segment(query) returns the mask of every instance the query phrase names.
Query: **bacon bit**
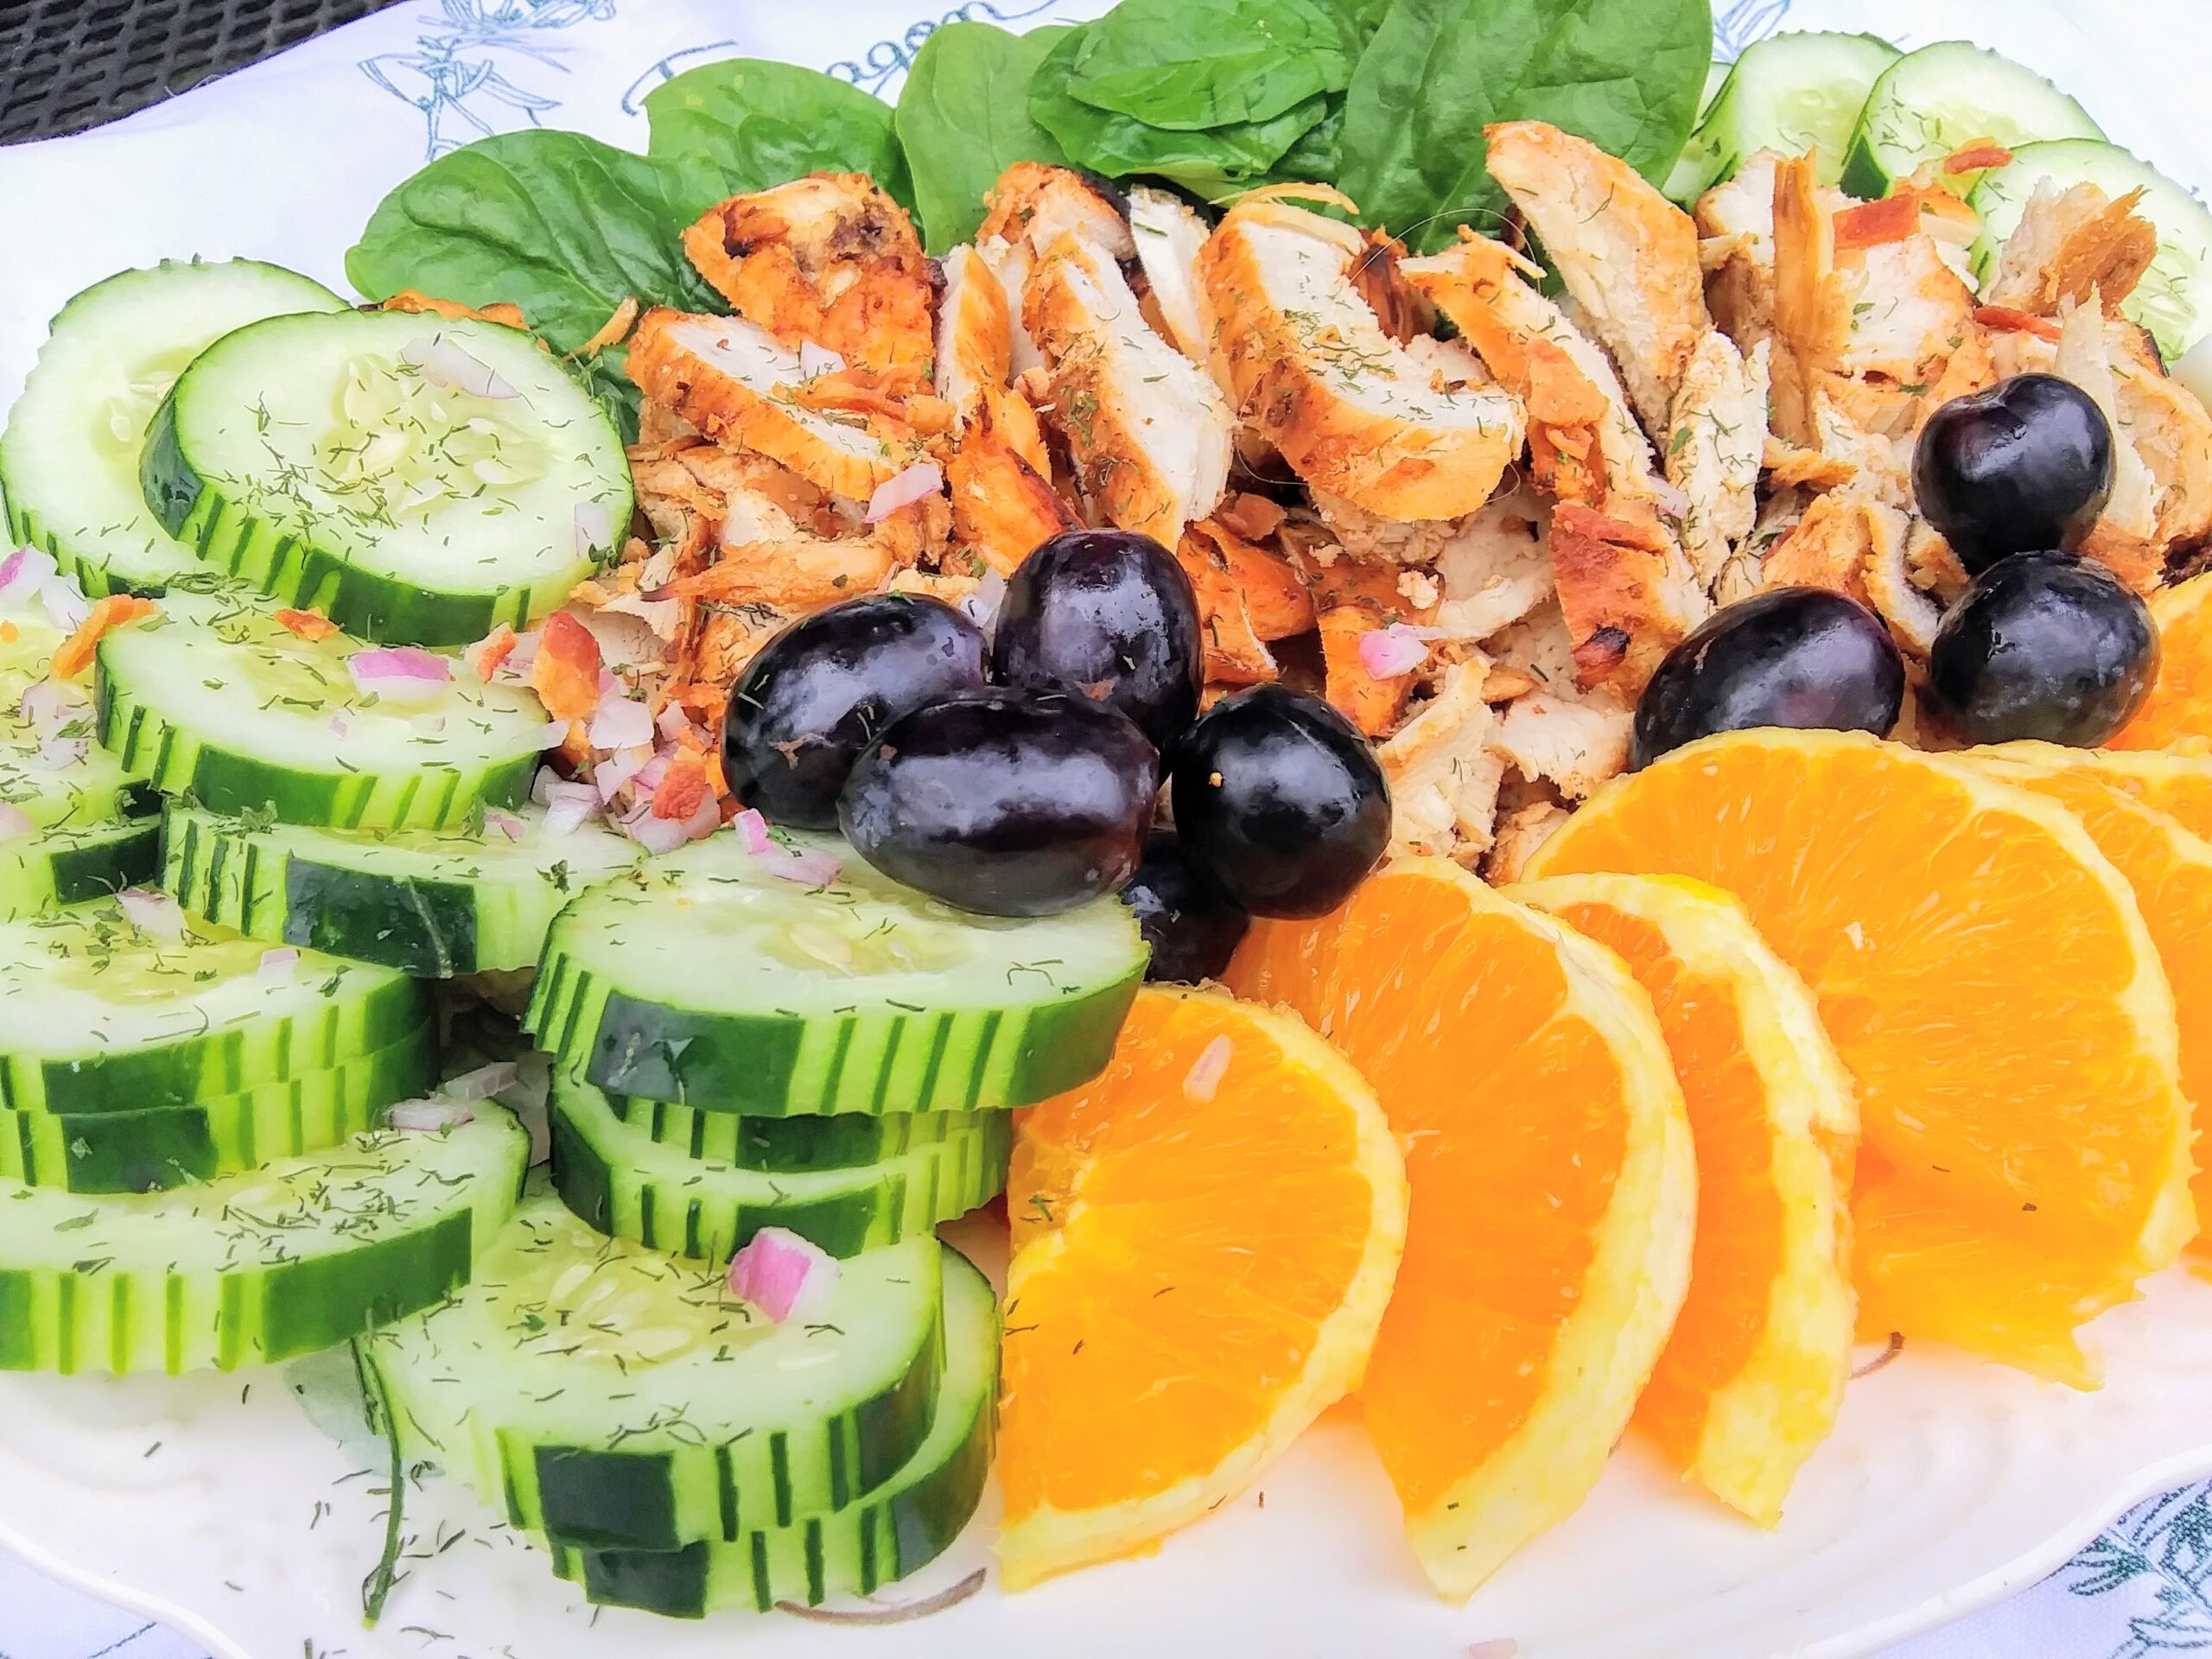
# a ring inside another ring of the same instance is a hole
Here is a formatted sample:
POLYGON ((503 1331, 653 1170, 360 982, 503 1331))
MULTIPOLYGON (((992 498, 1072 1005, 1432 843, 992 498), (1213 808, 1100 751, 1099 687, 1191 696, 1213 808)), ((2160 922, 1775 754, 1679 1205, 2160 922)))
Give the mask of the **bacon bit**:
POLYGON ((94 604, 82 625, 55 651, 50 668, 54 677, 65 680, 77 678, 93 663, 99 641, 110 631, 159 613, 159 607, 154 602, 135 595, 118 594, 103 598, 94 604))
POLYGON ((546 620, 531 674, 531 684, 553 717, 571 720, 588 719, 600 703, 601 651, 596 639, 585 626, 566 612, 556 612, 546 620))
POLYGON ((519 638, 511 625, 501 621, 470 651, 467 659, 473 671, 480 680, 488 683, 495 671, 514 652, 519 638))
POLYGON ((1286 520, 1286 511, 1271 499, 1245 492, 1233 496, 1226 505, 1214 515, 1214 521, 1246 542, 1262 542, 1274 536, 1286 520))
POLYGON ((289 632, 303 640, 313 642, 329 638, 341 631, 336 624, 317 611, 281 608, 274 613, 275 620, 289 632))
POLYGON ((429 296, 414 289, 404 289, 383 302, 380 309, 412 314, 429 314, 451 320, 474 319, 519 328, 528 327, 522 308, 512 302, 499 302, 476 308, 458 302, 429 296))
POLYGON ((2062 339, 2062 328, 2056 321, 2035 316, 2015 308, 1998 306, 1983 306, 1976 308, 1974 320, 1981 327, 1999 333, 2025 333, 2055 345, 2062 339))
POLYGON ((1916 232, 1922 201, 1917 193, 1908 191, 1880 200, 1861 204, 1837 213, 1834 219, 1834 246, 1838 252, 1903 241, 1916 232))
POLYGON ((690 749, 677 750, 654 792, 652 810, 655 817, 682 822, 691 818, 714 794, 702 753, 690 749))
POLYGON ((609 318, 592 336, 569 355, 570 359, 588 359, 626 339, 635 324, 641 308, 636 296, 626 296, 609 318))
POLYGON ((1537 690, 1538 682, 1526 672, 1511 667, 1494 666, 1487 671, 1480 690, 1481 700, 1489 703, 1509 702, 1537 690))
POLYGON ((1982 139, 1972 142, 1952 153, 1942 163, 1942 171, 1953 175, 2008 166, 2015 159, 2012 151, 1993 140, 1982 139))

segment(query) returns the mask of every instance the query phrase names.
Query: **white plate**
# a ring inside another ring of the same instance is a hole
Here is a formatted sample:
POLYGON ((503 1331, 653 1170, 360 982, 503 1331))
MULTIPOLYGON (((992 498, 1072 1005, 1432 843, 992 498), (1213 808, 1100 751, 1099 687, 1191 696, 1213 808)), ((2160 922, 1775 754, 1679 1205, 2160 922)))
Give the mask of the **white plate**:
MULTIPOLYGON (((677 1659, 880 1653, 924 1659, 1000 1656, 1456 1656, 1481 1638, 1515 1637, 1527 1659, 1838 1659, 1870 1653, 2034 1583, 2135 1499, 2212 1470, 2212 1287, 2177 1271, 2092 1329, 2112 1380, 2088 1395, 1921 1349, 1851 1387, 1836 1434, 1804 1471, 1779 1531, 1762 1535, 1678 1484, 1631 1440, 1583 1511, 1524 1552, 1462 1610, 1430 1596, 1400 1541, 1395 1502, 1355 1420, 1338 1414, 1319 1427, 1251 1493, 1145 1560, 1089 1570, 1013 1598, 995 1588, 926 1622, 876 1632, 731 1616, 692 1624, 585 1609, 531 1551, 454 1486, 434 1478, 408 1492, 409 1571, 375 1632, 360 1626, 360 1587, 383 1544, 382 1447, 343 1418, 328 1361, 252 1376, 115 1380, 0 1376, 0 1541, 61 1578, 169 1623, 227 1659, 677 1659)), ((269 71, 85 143, 0 156, 10 233, 0 241, 0 398, 11 394, 58 300, 109 270, 168 254, 247 252, 338 278, 337 254, 416 141, 365 123, 291 120, 276 147, 268 135, 317 84, 308 71, 355 58, 342 35, 269 71)), ((2196 108, 2212 25, 2190 0, 1716 0, 1730 47, 1779 26, 1864 28, 1909 43, 1979 34, 2075 92, 2110 133, 2194 187, 2212 178, 2176 112, 2196 108)), ((719 37, 724 48, 897 70, 918 0, 835 0, 834 10, 639 0, 529 0, 568 7, 633 66, 683 55, 719 37)), ((616 81, 572 99, 548 121, 636 142, 616 81)), ((951 1557, 894 1594, 923 1596, 988 1563, 988 1510, 951 1557)), ((1092 16, 1106 0, 969 2, 968 16, 1092 16)))

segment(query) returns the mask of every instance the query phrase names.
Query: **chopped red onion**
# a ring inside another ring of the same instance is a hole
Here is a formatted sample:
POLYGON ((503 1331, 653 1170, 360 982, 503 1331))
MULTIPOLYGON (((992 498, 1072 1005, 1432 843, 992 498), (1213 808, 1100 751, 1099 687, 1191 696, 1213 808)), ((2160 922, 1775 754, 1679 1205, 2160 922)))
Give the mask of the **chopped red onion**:
POLYGON ((587 734, 595 749, 620 749, 652 745, 656 735, 652 714, 644 702, 632 701, 621 695, 619 690, 603 696, 592 717, 587 734))
POLYGON ((529 830, 526 822, 513 814, 497 808, 487 808, 485 816, 486 829, 498 832, 512 842, 518 842, 525 839, 529 830))
POLYGON ((145 889, 128 888, 118 893, 118 905, 134 926, 149 937, 173 941, 183 938, 186 930, 185 917, 176 899, 168 894, 145 889))
POLYGON ((687 843, 691 837, 688 825, 682 822, 653 817, 650 804, 640 806, 620 820, 620 827, 631 838, 656 855, 671 853, 687 843))
POLYGON ((656 728, 663 738, 671 742, 678 742, 692 729, 690 719, 680 705, 672 702, 664 705, 656 721, 656 728))
POLYGON ((595 501, 585 501, 575 505, 572 516, 574 542, 578 558, 589 558, 611 545, 613 539, 613 523, 607 505, 595 501))
POLYGON ((778 849, 778 855, 766 860, 768 873, 775 878, 812 887, 825 887, 835 881, 842 871, 842 862, 833 855, 819 849, 799 851, 778 849))
POLYGON ((666 753, 656 753, 636 772, 636 781, 640 790, 649 792, 657 790, 670 769, 672 757, 666 753))
POLYGON ((567 742, 572 722, 563 720, 556 720, 550 722, 541 729, 540 741, 537 746, 541 751, 556 748, 567 742))
POLYGON ((900 510, 940 492, 944 486, 943 469, 933 461, 912 464, 878 487, 869 500, 864 521, 872 525, 900 510))
POLYGON ((51 556, 40 549, 27 544, 16 549, 0 566, 0 607, 17 608, 41 589, 43 583, 56 573, 57 564, 51 556))
POLYGON ((514 1085, 519 1080, 519 1068, 515 1063, 497 1063, 487 1065, 445 1081, 438 1088, 435 1098, 442 1102, 465 1103, 489 1098, 514 1085))
POLYGON ((842 372, 848 365, 842 355, 835 351, 810 341, 802 341, 798 351, 802 375, 809 380, 825 374, 842 372))
POLYGON ((1186 1097, 1195 1102, 1207 1104, 1214 1099, 1233 1059, 1233 1046, 1227 1036, 1216 1036, 1205 1047, 1185 1077, 1182 1090, 1186 1097))
POLYGON ((19 715, 31 725, 41 738, 49 737, 73 720, 82 716, 91 705, 80 696, 71 694, 75 690, 48 679, 27 686, 19 701, 19 715))
POLYGON ((27 815, 11 803, 0 802, 0 841, 14 840, 34 833, 35 827, 27 815))
POLYGON ((598 805, 594 791, 588 785, 562 784, 545 805, 544 832, 549 837, 572 834, 595 813, 598 805))
POLYGON ((688 837, 692 840, 702 839, 721 828, 721 802, 710 791, 702 799, 700 804, 685 822, 688 837))
POLYGON ((81 762, 88 753, 90 743, 87 738, 67 738, 54 736, 44 740, 39 746, 36 759, 39 766, 48 772, 66 770, 81 762))
POLYGON ((271 948, 263 953, 257 966, 257 978, 264 984, 283 984, 289 982, 302 954, 297 947, 271 948))
POLYGON ((534 629, 518 634, 515 646, 495 672, 498 678, 523 680, 527 678, 541 645, 543 630, 534 629))
POLYGON ((563 785, 563 781, 551 768, 541 766, 533 777, 531 790, 531 798, 534 804, 543 806, 550 805, 552 798, 551 791, 563 785))
POLYGON ((797 1315, 820 1311, 833 1291, 838 1277, 838 1261, 808 1240, 784 1228, 762 1228, 731 1260, 727 1282, 730 1293, 762 1313, 770 1322, 780 1324, 797 1315))
POLYGON ((611 802, 620 791, 639 774, 642 770, 653 758, 652 751, 641 746, 616 751, 594 764, 593 782, 598 798, 602 802, 611 802))
POLYGON ((374 695, 383 701, 403 702, 430 702, 443 696, 452 677, 452 662, 436 653, 412 646, 375 647, 356 652, 346 659, 347 671, 358 692, 365 696, 374 695))
POLYGON ((1517 1659, 1519 1649, 1517 1641, 1512 1638, 1495 1638, 1470 1643, 1466 1649, 1466 1659, 1517 1659))
POLYGON ((387 1109, 387 1121, 393 1129, 417 1133, 435 1132, 464 1126, 474 1121, 474 1114, 468 1104, 460 1101, 433 1098, 413 1100, 396 1103, 387 1109))
POLYGON ((83 625, 90 614, 91 605, 73 578, 57 572, 45 577, 38 585, 39 596, 54 626, 65 632, 73 633, 83 625))
POLYGON ((1430 652, 1424 635, 1434 635, 1437 631, 1414 628, 1404 624, 1394 624, 1383 628, 1368 631, 1360 637, 1358 650, 1363 667, 1377 679, 1388 679, 1410 673, 1427 661, 1430 652))
POLYGON ((442 333, 412 339, 401 351, 401 359, 417 370, 423 378, 441 388, 461 391, 488 399, 503 401, 516 398, 520 393, 498 373, 442 333))
POLYGON ((765 817, 757 809, 747 808, 740 812, 734 821, 734 826, 747 852, 756 856, 766 855, 774 848, 765 817))

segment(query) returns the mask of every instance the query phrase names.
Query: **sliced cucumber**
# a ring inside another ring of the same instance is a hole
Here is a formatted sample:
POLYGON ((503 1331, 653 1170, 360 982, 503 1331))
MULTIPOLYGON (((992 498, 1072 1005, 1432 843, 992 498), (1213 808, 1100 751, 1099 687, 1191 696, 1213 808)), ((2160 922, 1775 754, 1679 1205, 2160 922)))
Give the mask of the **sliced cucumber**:
POLYGON ((916 1147, 940 1143, 975 1129, 975 1115, 963 1113, 853 1114, 760 1118, 601 1092, 599 1097, 623 1124, 690 1158, 750 1170, 792 1173, 854 1168, 889 1160, 916 1147))
MULTIPOLYGON (((1927 162, 1942 160, 1974 141, 1986 139, 2012 149, 2037 140, 2105 137, 2080 104, 2037 74, 1996 53, 1953 40, 1926 46, 1896 60, 1874 81, 1853 132, 1842 176, 1843 188, 1864 199, 1886 196, 1894 180, 1910 175, 1927 162)), ((1974 175, 1959 179, 1961 188, 1973 183, 1974 175)))
POLYGON ((1897 48, 1873 35, 1792 30, 1769 37, 1747 47, 1690 142, 1684 162, 1697 162, 1694 171, 1670 181, 1670 193, 1688 206, 1714 183, 1733 175, 1746 157, 1767 148, 1796 156, 1818 148, 1821 183, 1834 185, 1840 180, 1857 124, 1875 82, 1901 56, 1897 48))
POLYGON ((426 1093, 437 1080, 437 1056, 427 1025, 405 1040, 327 1070, 311 1071, 185 1106, 74 1114, 0 1109, 0 1179, 81 1192, 144 1192, 251 1169, 264 1162, 335 1147, 351 1135, 383 1127, 385 1108, 426 1093))
POLYGON ((132 775, 219 813, 271 815, 276 821, 355 829, 461 828, 483 806, 513 807, 526 799, 549 725, 543 706, 524 688, 480 683, 459 663, 438 699, 426 704, 366 696, 353 686, 346 660, 363 646, 343 634, 310 642, 289 632, 260 604, 232 595, 172 592, 162 600, 163 615, 111 633, 99 645, 99 737, 132 775))
POLYGON ((924 1567, 948 1548, 971 1519, 982 1497, 992 1454, 1000 1319, 989 1283, 965 1259, 948 1253, 944 1268, 945 1376, 929 1436, 899 1473, 864 1499, 830 1515, 805 1516, 790 1526, 750 1531, 736 1541, 702 1541, 676 1551, 600 1548, 554 1540, 550 1543, 559 1576, 580 1584, 593 1604, 639 1608, 669 1616, 696 1618, 724 1607, 769 1611, 784 1600, 817 1605, 833 1595, 866 1595, 924 1567))
POLYGON ((568 1206, 598 1230, 652 1248, 713 1262, 725 1262, 764 1227, 781 1227, 808 1239, 832 1255, 846 1258, 920 1234, 980 1205, 1003 1191, 1011 1141, 1010 1117, 1004 1112, 965 1113, 966 1128, 944 1140, 917 1144, 870 1166, 800 1173, 735 1168, 693 1158, 616 1117, 600 1092, 588 1084, 556 1075, 550 1109, 554 1181, 568 1206))
POLYGON ((342 311, 344 302, 316 283, 281 268, 247 260, 202 263, 196 260, 119 273, 79 293, 60 313, 0 435, 0 494, 4 494, 10 541, 42 547, 92 595, 123 588, 157 592, 169 579, 201 569, 195 552, 174 539, 147 505, 139 483, 140 460, 149 422, 178 377, 214 340, 247 324, 286 313, 342 311))
POLYGON ((639 843, 605 825, 593 823, 562 836, 545 835, 541 809, 518 810, 519 840, 493 826, 477 832, 354 831, 251 822, 172 804, 166 813, 163 847, 164 884, 193 914, 261 938, 383 964, 422 977, 443 978, 534 967, 554 917, 576 892, 640 861, 639 843))
MULTIPOLYGON (((51 711, 25 707, 25 695, 48 680, 51 658, 66 637, 48 619, 35 595, 0 618, 0 800, 19 810, 36 830, 112 823, 136 809, 135 791, 120 762, 92 743, 95 721, 89 695, 76 685, 51 685, 37 694, 52 704, 51 711)), ((0 843, 0 861, 11 847, 24 851, 27 842, 0 843)))
POLYGON ((477 1247, 495 1234, 512 1210, 528 1156, 528 1134, 505 1111, 486 1106, 473 1122, 443 1132, 359 1135, 341 1147, 158 1194, 92 1198, 13 1185, 0 1191, 0 1370, 174 1373, 274 1362, 327 1348, 439 1301, 467 1281, 477 1247))
POLYGON ((141 465, 145 499, 163 526, 207 561, 291 605, 315 605, 342 626, 371 639, 453 645, 478 639, 500 620, 521 628, 561 606, 598 561, 612 561, 628 532, 632 491, 620 436, 606 410, 527 334, 488 323, 389 313, 346 313, 273 318, 229 334, 194 360, 152 419, 141 465))
POLYGON ((1693 132, 1663 186, 1664 194, 1681 205, 1689 206, 1723 175, 1717 157, 1707 140, 1703 122, 1725 87, 1733 65, 1718 60, 1709 65, 1693 132))
POLYGON ((960 912, 878 874, 833 840, 804 843, 842 856, 841 874, 820 888, 778 878, 781 855, 750 856, 734 835, 718 835, 586 893, 556 920, 525 1024, 544 1046, 605 1090, 754 1116, 989 1109, 1030 1103, 1078 1085, 1103 1070, 1144 970, 1146 950, 1129 911, 1112 899, 1045 919, 995 918, 960 912))
POLYGON ((15 920, 44 914, 61 907, 110 896, 127 887, 151 885, 160 872, 161 821, 151 816, 80 827, 60 825, 0 843, 0 920, 15 920))
POLYGON ((263 970, 264 943, 198 924, 173 938, 140 929, 116 901, 103 901, 0 925, 0 1107, 59 1113, 125 1112, 183 1105, 333 1065, 410 1039, 429 1018, 423 988, 391 970, 307 953, 277 972, 263 970))
POLYGON ((1984 231, 1973 256, 1984 284, 1994 277, 2005 244, 2014 232, 2038 186, 2047 180, 2062 192, 2082 182, 2095 184, 2114 200, 2139 189, 2144 193, 2137 212, 2158 230, 2158 257, 2123 308, 2124 313, 2149 330, 2170 364, 2206 334, 2208 314, 2212 314, 2212 214, 2195 196, 2132 154, 2105 143, 2083 138, 2020 145, 2011 165, 1984 175, 1972 194, 1971 204, 1983 217, 1984 231))
POLYGON ((529 1198, 483 1256, 470 1287, 422 1318, 378 1332, 361 1350, 383 1385, 408 1455, 429 1457, 508 1515, 513 1526, 594 1546, 660 1549, 791 1523, 797 1516, 842 1509, 895 1478, 929 1434, 943 1379, 944 1247, 925 1236, 842 1263, 833 1291, 812 1317, 770 1325, 728 1294, 724 1272, 600 1236, 547 1195, 529 1198))

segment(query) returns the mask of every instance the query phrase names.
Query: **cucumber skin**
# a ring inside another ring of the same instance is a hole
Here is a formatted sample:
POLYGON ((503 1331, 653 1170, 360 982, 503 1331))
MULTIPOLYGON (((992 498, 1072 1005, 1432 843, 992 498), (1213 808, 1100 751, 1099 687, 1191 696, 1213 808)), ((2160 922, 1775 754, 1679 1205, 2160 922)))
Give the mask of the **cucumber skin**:
POLYGON ((585 1123, 562 1101, 557 1094, 549 1108, 554 1186, 570 1211, 595 1230, 652 1249, 716 1263, 725 1262, 765 1227, 785 1228, 840 1259, 897 1243, 968 1212, 1004 1191, 1011 1143, 1011 1116, 999 1112, 977 1117, 977 1133, 908 1155, 918 1165, 911 1173, 872 1166, 845 1173, 855 1177, 849 1191, 803 1201, 749 1205, 719 1192, 704 1174, 670 1179, 626 1165, 619 1148, 594 1141, 585 1123))
POLYGON ((926 1438, 937 1408, 945 1366, 942 1296, 934 1322, 900 1375, 880 1393, 810 1426, 816 1432, 776 1429, 714 1445, 672 1440, 655 1447, 613 1449, 533 1439, 530 1430, 480 1424, 467 1446, 443 1446, 423 1434, 406 1406, 411 1381, 398 1345, 420 1328, 380 1332, 359 1350, 396 1411, 404 1454, 427 1457, 468 1484, 518 1530, 563 1536, 602 1548, 675 1550, 702 1539, 735 1539, 752 1530, 790 1525, 800 1515, 840 1510, 883 1484, 903 1467, 926 1438))
POLYGON ((1891 177, 1877 156, 1867 136, 1862 131, 1854 133, 1847 152, 1840 187, 1848 195, 1862 200, 1877 200, 1887 195, 1891 177))
MULTIPOLYGON (((967 1433, 951 1459, 887 1498, 866 1499, 827 1515, 808 1515, 772 1529, 750 1529, 743 1535, 662 1549, 605 1546, 557 1532, 538 1540, 553 1554, 557 1576, 582 1586, 589 1602, 695 1619, 722 1608, 748 1607, 765 1613, 784 1600, 817 1605, 835 1595, 865 1594, 925 1567, 955 1541, 980 1506, 995 1448, 995 1358, 990 1382, 979 1397, 967 1433)), ((994 1306, 988 1342, 995 1351, 1000 1321, 994 1306)))
POLYGON ((441 1301, 468 1281, 478 1242, 488 1239, 516 1206, 528 1157, 528 1138, 518 1127, 507 1143, 511 1168, 491 1171, 472 1184, 467 1204, 412 1230, 337 1251, 205 1274, 118 1270, 106 1262, 80 1262, 67 1270, 0 1268, 0 1370, 40 1370, 62 1374, 188 1371, 276 1363, 339 1344, 441 1301))
POLYGON ((607 1108, 626 1125, 691 1158, 753 1171, 804 1173, 857 1167, 897 1155, 914 1147, 943 1142, 972 1128, 971 1115, 957 1113, 912 1113, 810 1115, 776 1118, 743 1116, 625 1096, 607 1096, 607 1108))
POLYGON ((135 593, 157 598, 165 589, 165 584, 148 582, 132 582, 111 576, 109 567, 79 558, 67 539, 33 509, 17 506, 11 499, 6 501, 5 522, 10 547, 33 546, 53 556, 61 574, 73 578, 88 598, 95 600, 115 594, 135 593))
MULTIPOLYGON (((183 453, 176 429, 175 387, 159 407, 149 426, 141 463, 141 482, 149 505, 166 530, 213 569, 249 582, 283 605, 318 609, 347 632, 376 641, 455 647, 474 642, 503 621, 521 632, 567 601, 569 593, 594 568, 589 560, 531 586, 486 594, 437 593, 406 579, 375 575, 275 525, 198 474, 183 453)), ((626 523, 626 509, 613 522, 626 523)))
POLYGON ((886 1008, 823 1020, 777 1015, 702 1013, 638 1001, 614 988, 568 957, 556 921, 524 1023, 542 1046, 602 1090, 748 1116, 992 1110, 1032 1104, 1079 1086, 1104 1070, 1144 974, 1141 961, 1128 976, 1082 997, 1007 1009, 937 1012, 886 1008))
POLYGON ((533 753, 475 775, 429 766, 403 779, 365 773, 310 773, 213 747, 170 724, 128 689, 115 683, 103 645, 95 685, 96 728, 101 745, 118 755, 128 772, 164 795, 188 795, 210 810, 232 815, 268 810, 285 823, 350 829, 460 829, 480 806, 517 807, 526 800, 540 758, 533 753))
POLYGON ((427 1025, 408 1039, 332 1071, 317 1071, 189 1106, 90 1114, 0 1111, 0 1179, 82 1193, 142 1192, 248 1170, 267 1160, 324 1150, 378 1126, 390 1105, 427 1093, 438 1081, 438 1061, 427 1025))
POLYGON ((417 982, 395 975, 345 1007, 325 1001, 313 1020, 281 1020, 272 1030, 238 1026, 153 1047, 70 1058, 11 1053, 0 1056, 0 1108, 64 1115, 194 1107, 210 1096, 227 1096, 306 1071, 322 1071, 405 1039, 428 1024, 432 1014, 426 990, 417 982))
POLYGON ((0 921, 24 919, 69 905, 106 898, 126 887, 152 885, 159 874, 159 819, 150 817, 118 822, 112 836, 65 849, 43 844, 44 836, 0 846, 0 921))

